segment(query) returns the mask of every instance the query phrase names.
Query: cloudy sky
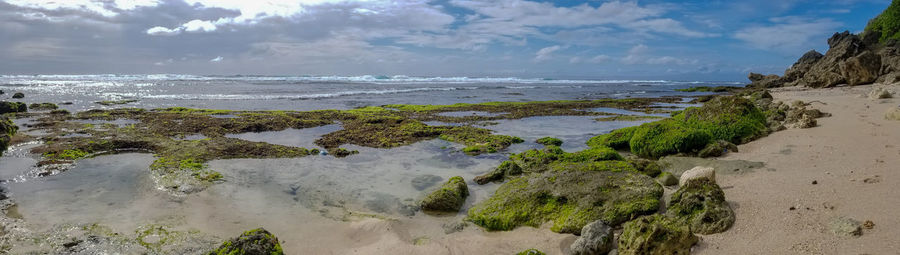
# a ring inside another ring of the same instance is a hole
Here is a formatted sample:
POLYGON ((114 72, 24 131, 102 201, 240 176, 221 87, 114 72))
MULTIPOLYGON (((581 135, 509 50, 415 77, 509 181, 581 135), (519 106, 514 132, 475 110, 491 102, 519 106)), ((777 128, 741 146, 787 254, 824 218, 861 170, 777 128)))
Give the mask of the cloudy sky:
POLYGON ((0 74, 170 73, 205 74, 370 75, 463 76, 575 78, 655 78, 685 80, 743 80, 747 72, 781 72, 807 50, 827 50, 826 39, 835 31, 861 32, 867 21, 889 5, 890 0, 841 0, 671 1, 657 0, 635 1, 422 0, 379 1, 371 0, 0 0, 0 74))

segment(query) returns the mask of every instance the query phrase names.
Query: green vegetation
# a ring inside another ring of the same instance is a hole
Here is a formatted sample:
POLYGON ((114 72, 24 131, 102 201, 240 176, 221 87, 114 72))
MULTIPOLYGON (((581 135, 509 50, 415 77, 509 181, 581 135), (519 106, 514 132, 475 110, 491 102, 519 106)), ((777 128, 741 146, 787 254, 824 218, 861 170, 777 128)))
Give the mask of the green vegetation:
POLYGON ((677 190, 672 196, 669 207, 667 209, 667 215, 686 225, 690 226, 692 232, 702 234, 711 234, 723 232, 730 228, 735 223, 735 215, 725 199, 724 193, 720 187, 713 182, 706 179, 702 179, 689 182, 677 190))
POLYGON ((692 234, 689 227, 675 220, 662 215, 645 216, 624 224, 623 231, 618 240, 618 254, 628 255, 651 254, 689 254, 693 245, 699 241, 698 237, 692 234))
POLYGON ((677 154, 695 154, 710 144, 718 140, 722 140, 737 144, 745 143, 767 134, 766 115, 748 100, 735 96, 721 96, 713 99, 701 107, 693 107, 680 112, 671 118, 644 124, 640 126, 620 129, 607 134, 594 137, 588 141, 588 145, 593 147, 602 146, 618 149, 629 149, 636 155, 647 158, 657 158, 668 155, 677 154))
POLYGON ((649 115, 617 115, 615 116, 597 118, 594 120, 599 121, 640 121, 647 120, 660 119, 664 117, 649 115))
POLYGON ((457 212, 463 204, 466 198, 469 194, 467 186, 463 178, 459 176, 455 176, 450 179, 438 189, 428 194, 423 200, 421 204, 422 209, 428 211, 457 212))
POLYGON ((274 235, 262 228, 258 228, 250 231, 245 231, 241 236, 226 241, 216 249, 206 254, 210 255, 283 255, 284 252, 278 240, 274 235))
POLYGON ((0 114, 12 113, 27 112, 27 107, 25 103, 17 102, 10 102, 0 101, 0 114))
POLYGON ((889 40, 900 40, 900 0, 893 0, 890 6, 885 9, 879 16, 869 21, 868 25, 866 26, 865 31, 875 31, 881 33, 880 41, 885 42, 889 40))
POLYGON ((536 143, 549 146, 551 145, 554 146, 561 146, 563 143, 563 141, 557 138, 549 137, 544 137, 539 139, 538 140, 537 138, 536 143))
POLYGON ((42 155, 47 159, 62 160, 74 160, 83 158, 89 155, 89 153, 78 149, 66 149, 59 152, 47 152, 42 155))
POLYGON ((10 144, 12 138, 18 130, 18 128, 11 120, 4 116, 0 116, 0 157, 10 144))
POLYGON ((58 106, 56 104, 50 103, 33 103, 29 105, 28 108, 32 110, 54 110, 58 109, 58 106))

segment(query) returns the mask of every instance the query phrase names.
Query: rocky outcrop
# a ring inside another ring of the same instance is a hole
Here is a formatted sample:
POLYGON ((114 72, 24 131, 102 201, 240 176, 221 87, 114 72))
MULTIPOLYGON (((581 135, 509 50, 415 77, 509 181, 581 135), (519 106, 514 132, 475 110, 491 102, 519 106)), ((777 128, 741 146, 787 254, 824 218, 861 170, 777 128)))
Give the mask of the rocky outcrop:
POLYGON ((583 227, 581 233, 581 235, 570 247, 569 254, 574 255, 600 255, 609 253, 613 246, 613 240, 614 238, 612 228, 601 221, 595 221, 583 227))
POLYGON ((676 220, 690 226, 691 232, 702 234, 711 234, 723 232, 730 228, 734 224, 735 216, 733 211, 725 199, 724 193, 720 187, 714 182, 707 179, 695 179, 682 186, 673 194, 669 205, 666 214, 676 220))
POLYGON ((17 102, 10 102, 0 101, 0 114, 11 113, 23 112, 27 112, 27 107, 25 103, 17 102))
POLYGON ((2 155, 9 145, 12 137, 17 132, 18 128, 12 121, 5 117, 0 116, 0 155, 2 155))
POLYGON ((259 254, 278 255, 283 255, 284 253, 277 238, 272 234, 262 228, 256 229, 244 232, 241 236, 226 241, 218 248, 208 253, 208 255, 228 254, 243 255, 255 255, 259 254))
POLYGON ((710 181, 715 184, 716 178, 715 169, 711 167, 698 166, 686 171, 680 176, 679 181, 679 186, 685 186, 689 182, 698 180, 703 179, 710 181))
POLYGON ((691 247, 699 241, 698 237, 692 234, 689 227, 675 220, 665 216, 657 214, 658 215, 645 216, 624 224, 624 229, 618 240, 618 245, 617 254, 624 255, 660 255, 683 254, 690 254, 691 247))
POLYGON ((893 1, 890 7, 877 17, 871 21, 864 32, 860 34, 853 34, 848 31, 836 33, 828 40, 829 50, 823 55, 815 51, 810 51, 805 54, 781 76, 773 75, 765 76, 761 74, 751 73, 748 77, 752 83, 747 86, 757 88, 769 88, 787 86, 804 86, 817 88, 837 86, 841 84, 854 85, 870 84, 876 82, 889 83, 900 82, 900 32, 900 17, 900 1, 893 1))
POLYGON ((423 210, 430 211, 457 212, 460 209, 466 198, 469 194, 467 186, 463 178, 458 176, 451 178, 437 190, 427 195, 423 200, 421 204, 423 210))

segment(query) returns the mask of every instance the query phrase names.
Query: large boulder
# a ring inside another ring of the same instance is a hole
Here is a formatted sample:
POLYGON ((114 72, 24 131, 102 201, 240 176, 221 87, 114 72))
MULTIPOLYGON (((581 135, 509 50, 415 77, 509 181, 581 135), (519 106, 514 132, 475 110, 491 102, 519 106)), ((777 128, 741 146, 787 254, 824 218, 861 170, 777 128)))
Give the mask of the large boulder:
MULTIPOLYGON (((828 41, 830 48, 823 58, 811 67, 807 73, 798 84, 812 87, 832 87, 847 82, 847 77, 843 71, 842 63, 853 57, 857 56, 866 50, 865 45, 860 37, 847 31, 840 33, 835 33, 828 41)), ((853 64, 843 66, 846 68, 854 69, 861 68, 867 68, 871 66, 868 63, 859 65, 853 64)), ((846 74, 857 73, 861 70, 851 71, 847 70, 846 74)), ((869 58, 855 60, 858 62, 862 60, 869 60, 869 58)))
POLYGON ((762 74, 752 73, 747 78, 751 80, 751 84, 747 85, 747 87, 754 88, 769 88, 782 87, 785 83, 785 79, 775 74, 763 76, 762 74))
POLYGON ((244 232, 241 236, 226 241, 218 248, 208 253, 208 255, 219 255, 223 254, 236 255, 283 255, 284 253, 277 238, 272 234, 262 228, 256 229, 244 232))
POLYGON ((670 218, 663 215, 656 214, 651 216, 644 216, 624 224, 623 233, 619 236, 617 254, 624 255, 661 255, 684 254, 690 254, 691 247, 699 241, 699 238, 692 233, 687 225, 670 218))
POLYGON ((691 181, 679 188, 672 196, 666 214, 674 219, 690 226, 692 232, 703 234, 711 234, 723 232, 728 229, 734 224, 735 216, 732 210, 725 199, 724 193, 720 187, 713 182, 705 179, 691 181))
POLYGON ((840 70, 848 85, 854 86, 855 85, 869 84, 877 80, 881 71, 881 58, 871 51, 866 51, 856 56, 851 57, 839 64, 840 70))
POLYGON ((608 225, 617 225, 638 216, 654 213, 659 209, 659 202, 664 189, 650 177, 636 172, 627 162, 605 170, 597 169, 595 165, 603 162, 592 164, 569 164, 568 168, 535 173, 512 179, 498 188, 494 195, 471 208, 468 212, 468 220, 489 230, 510 230, 520 226, 538 226, 552 220, 551 231, 563 233, 579 233, 586 224, 600 219, 608 225))
POLYGON ((792 82, 796 81, 804 76, 812 67, 816 63, 825 56, 815 50, 811 50, 806 53, 796 62, 787 70, 785 72, 784 78, 786 82, 792 82))
POLYGON ((583 227, 581 233, 581 235, 570 247, 569 254, 574 255, 604 255, 610 252, 613 247, 613 240, 614 238, 612 228, 600 221, 595 221, 583 227))
POLYGON ((462 206, 469 194, 467 186, 463 178, 458 176, 456 176, 451 178, 437 190, 433 191, 424 198, 421 204, 423 210, 430 211, 457 212, 462 206))

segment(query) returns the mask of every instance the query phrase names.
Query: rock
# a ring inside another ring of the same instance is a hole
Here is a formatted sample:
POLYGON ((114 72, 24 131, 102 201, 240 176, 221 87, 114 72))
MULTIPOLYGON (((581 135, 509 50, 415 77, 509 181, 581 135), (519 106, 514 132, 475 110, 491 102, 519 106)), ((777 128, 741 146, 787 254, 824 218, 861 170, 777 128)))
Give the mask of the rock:
POLYGON ((0 101, 0 114, 10 113, 23 112, 27 112, 27 107, 25 103, 17 102, 10 102, 0 101))
POLYGON ((813 65, 825 56, 815 50, 811 50, 806 53, 796 62, 787 70, 785 72, 784 78, 786 82, 792 82, 796 81, 804 76, 810 69, 813 65))
POLYGON ((868 98, 873 100, 882 99, 892 98, 892 96, 891 92, 886 89, 882 87, 874 87, 868 94, 868 98))
POLYGON ((551 231, 562 233, 579 233, 585 225, 599 219, 609 225, 616 225, 642 215, 654 213, 659 209, 659 200, 663 193, 663 188, 648 176, 625 169, 630 168, 627 162, 616 161, 620 168, 605 170, 592 170, 589 165, 580 165, 585 168, 572 168, 564 170, 555 170, 532 174, 512 179, 505 183, 489 198, 473 206, 467 213, 470 221, 489 230, 510 230, 520 226, 539 226, 544 223, 552 221, 551 231))
POLYGON ((442 228, 444 229, 444 234, 449 234, 461 231, 466 227, 468 226, 468 223, 467 223, 463 221, 456 221, 454 222, 446 223, 442 224, 442 228))
POLYGON ((536 139, 536 143, 544 145, 546 145, 561 146, 563 143, 563 141, 557 138, 549 137, 544 137, 537 140, 536 139))
POLYGON ((536 249, 529 249, 518 253, 515 254, 517 255, 544 255, 546 254, 536 249))
POLYGON ((848 84, 852 86, 865 84, 869 84, 877 80, 880 74, 881 64, 881 58, 871 51, 866 51, 858 55, 850 58, 840 63, 839 67, 842 75, 848 84))
POLYGON ((581 235, 570 247, 569 254, 576 255, 596 255, 607 254, 613 247, 613 240, 614 238, 612 228, 608 226, 601 221, 598 220, 584 226, 581 231, 581 235))
POLYGON ((801 129, 810 128, 817 126, 817 122, 816 119, 809 115, 805 114, 803 114, 800 119, 793 123, 786 125, 789 128, 797 128, 801 129))
POLYGON ((836 235, 841 236, 860 236, 862 233, 862 226, 860 222, 850 218, 844 217, 836 217, 831 220, 828 225, 831 232, 836 235))
POLYGON ((711 234, 723 232, 730 228, 734 224, 735 218, 734 212, 730 207, 725 199, 724 193, 720 187, 715 183, 705 179, 692 181, 681 187, 673 194, 669 205, 666 214, 670 217, 679 221, 689 226, 692 232, 702 234, 711 234))
POLYGON ((757 88, 773 88, 780 87, 784 86, 785 82, 783 78, 777 75, 771 75, 763 76, 760 74, 750 73, 752 74, 748 77, 752 82, 746 87, 757 88))
POLYGON ((713 157, 718 157, 724 155, 730 151, 737 152, 738 150, 737 146, 730 142, 722 140, 717 141, 709 144, 702 150, 697 155, 704 158, 713 157))
MULTIPOLYGON (((0 116, 0 156, 7 148, 12 138, 15 134, 19 128, 10 120, 4 116, 0 116)), ((5 199, 5 195, 0 194, 4 199, 5 199)))
POLYGON ((414 177, 411 181, 412 186, 417 190, 421 191, 427 188, 432 186, 437 183, 443 180, 443 178, 439 176, 435 175, 431 175, 429 174, 427 175, 422 175, 414 177))
POLYGON ((50 103, 33 103, 28 106, 29 109, 34 110, 53 110, 58 109, 58 106, 56 104, 50 103))
POLYGON ((715 169, 711 167, 698 166, 686 171, 680 176, 679 181, 679 186, 685 186, 689 182, 694 180, 705 179, 709 180, 713 183, 716 183, 715 173, 715 169))
POLYGON ((765 75, 757 73, 755 73, 751 72, 748 76, 748 78, 751 82, 755 82, 763 80, 765 77, 765 75))
POLYGON ((889 120, 893 120, 900 121, 900 107, 891 107, 893 108, 889 108, 887 112, 885 114, 885 119, 889 120))
POLYGON ((659 175, 662 171, 661 167, 657 163, 655 160, 651 160, 639 158, 632 155, 627 158, 627 161, 639 171, 649 176, 653 177, 659 175))
POLYGON ((475 177, 474 181, 479 185, 483 185, 493 181, 502 181, 505 176, 513 176, 521 174, 523 172, 520 166, 512 161, 504 161, 496 168, 490 172, 486 174, 475 177))
POLYGON ((208 253, 208 255, 227 254, 231 254, 260 255, 264 254, 271 255, 283 255, 284 253, 278 239, 272 234, 262 228, 256 229, 244 232, 241 236, 226 241, 218 248, 208 253))
POLYGON ((22 94, 24 93, 19 92, 15 93, 12 97, 12 98, 17 99, 25 98, 23 97, 26 95, 22 94))
POLYGON ((425 197, 421 204, 423 210, 430 211, 457 212, 462 206, 466 198, 469 194, 467 186, 463 178, 458 176, 456 176, 451 178, 437 190, 432 192, 425 197))
POLYGON ((690 254, 691 247, 699 241, 698 237, 692 234, 689 227, 672 219, 662 215, 656 214, 657 215, 644 216, 624 224, 623 228, 623 233, 619 236, 617 254, 622 255, 660 255, 683 254, 690 254))
POLYGON ((656 179, 660 184, 666 186, 670 186, 677 185, 679 182, 677 177, 676 177, 672 174, 668 172, 663 172, 657 176, 656 179))

